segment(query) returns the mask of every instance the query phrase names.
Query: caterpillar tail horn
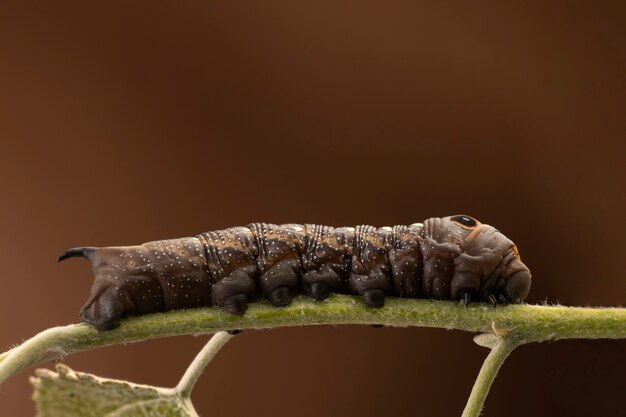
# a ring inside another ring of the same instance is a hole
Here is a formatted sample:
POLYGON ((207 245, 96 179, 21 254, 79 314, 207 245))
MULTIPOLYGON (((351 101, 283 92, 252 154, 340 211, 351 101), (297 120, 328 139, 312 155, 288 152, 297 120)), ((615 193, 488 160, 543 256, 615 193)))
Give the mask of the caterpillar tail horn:
POLYGON ((90 260, 93 254, 97 248, 93 247, 77 247, 68 249, 58 256, 57 263, 69 258, 78 257, 82 257, 90 260))

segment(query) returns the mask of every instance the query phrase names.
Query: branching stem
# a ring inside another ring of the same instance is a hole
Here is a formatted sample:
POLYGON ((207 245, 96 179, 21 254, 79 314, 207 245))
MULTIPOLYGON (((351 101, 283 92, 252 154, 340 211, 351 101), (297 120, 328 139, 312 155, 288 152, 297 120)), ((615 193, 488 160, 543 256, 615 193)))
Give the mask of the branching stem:
MULTIPOLYGON (((493 307, 485 304, 472 304, 467 309, 457 302, 387 298, 385 307, 376 309, 365 306, 359 297, 343 295, 333 295, 325 302, 317 302, 305 297, 297 297, 289 307, 276 308, 266 303, 254 303, 243 316, 235 316, 217 308, 204 308, 147 315, 125 319, 118 329, 101 332, 86 324, 77 324, 45 330, 22 344, 0 355, 0 383, 24 369, 74 353, 102 346, 187 334, 203 334, 236 329, 254 329, 323 324, 380 324, 399 327, 414 326, 453 329, 486 334, 478 343, 492 347, 473 389, 464 416, 478 416, 487 394, 498 370, 510 352, 518 345, 531 342, 576 338, 595 339, 604 338, 615 339, 626 338, 626 308, 585 308, 556 306, 514 305, 493 307)), ((231 336, 220 333, 211 340, 194 361, 174 391, 188 396, 201 371, 231 336)))
POLYGON ((198 379, 206 367, 213 359, 221 349, 221 348, 234 336, 225 331, 220 331, 212 336, 211 338, 195 358, 189 366, 183 376, 174 390, 180 396, 184 398, 190 397, 192 391, 198 379))
POLYGON ((478 375, 465 408, 461 417, 478 417, 482 410, 482 408, 492 384, 495 379, 497 373, 505 360, 508 356, 519 344, 511 337, 502 337, 497 340, 485 360, 478 375))

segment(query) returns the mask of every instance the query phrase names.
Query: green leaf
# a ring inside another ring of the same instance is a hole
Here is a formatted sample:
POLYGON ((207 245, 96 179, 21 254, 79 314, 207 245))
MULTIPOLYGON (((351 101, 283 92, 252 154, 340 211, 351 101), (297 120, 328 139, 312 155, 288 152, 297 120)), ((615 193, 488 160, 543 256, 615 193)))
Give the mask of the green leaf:
POLYGON ((33 399, 36 404, 38 417, 122 417, 139 416, 143 417, 158 416, 174 416, 178 417, 197 416, 190 401, 182 399, 177 392, 171 389, 137 384, 119 380, 102 378, 88 373, 76 372, 64 365, 56 364, 56 372, 46 369, 37 369, 35 377, 31 377, 31 382, 34 387, 33 399))

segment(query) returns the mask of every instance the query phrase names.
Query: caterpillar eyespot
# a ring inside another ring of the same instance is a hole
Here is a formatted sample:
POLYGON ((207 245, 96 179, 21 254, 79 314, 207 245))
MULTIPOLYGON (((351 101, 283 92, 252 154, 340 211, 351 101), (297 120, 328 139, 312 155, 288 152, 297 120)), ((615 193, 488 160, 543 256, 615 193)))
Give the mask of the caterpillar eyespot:
POLYGON ((529 292, 531 281, 530 271, 521 261, 515 245, 496 229, 464 215, 439 218, 430 218, 421 223, 378 228, 365 225, 353 227, 334 227, 310 224, 276 224, 254 223, 247 226, 203 233, 194 237, 155 241, 134 246, 116 247, 83 247, 69 249, 59 256, 58 261, 73 257, 84 257, 91 262, 95 277, 90 296, 80 311, 81 319, 101 330, 116 328, 124 316, 206 306, 218 306, 234 314, 243 314, 250 303, 264 298, 277 307, 287 306, 295 294, 303 293, 317 300, 324 300, 331 293, 359 294, 369 307, 381 307, 386 296, 449 300, 498 302, 505 303, 521 302, 529 292))
POLYGON ((465 215, 457 215, 451 217, 451 220, 461 225, 462 226, 470 228, 476 227, 478 224, 477 220, 469 216, 465 215))

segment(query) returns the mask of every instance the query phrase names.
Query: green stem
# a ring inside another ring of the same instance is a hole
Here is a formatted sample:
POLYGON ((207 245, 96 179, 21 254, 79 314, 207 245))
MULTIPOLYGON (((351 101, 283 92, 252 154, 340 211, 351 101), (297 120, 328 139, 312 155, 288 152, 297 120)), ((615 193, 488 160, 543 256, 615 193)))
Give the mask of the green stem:
POLYGON ((206 367, 213 359, 221 349, 221 348, 234 336, 224 331, 220 331, 211 337, 211 338, 203 348, 197 355, 190 365, 174 390, 180 397, 185 398, 190 397, 192 391, 198 379, 206 367))
POLYGON ((482 410, 483 405, 498 371, 507 357, 519 345, 509 337, 504 337, 498 339, 483 364, 476 380, 465 408, 461 417, 478 417, 482 410))
POLYGON ((571 338, 626 338, 626 308, 582 308, 555 306, 514 305, 493 307, 483 304, 475 304, 466 309, 459 303, 442 301, 387 298, 385 307, 378 309, 368 308, 359 297, 343 295, 333 295, 325 302, 317 302, 305 297, 297 297, 289 307, 276 308, 266 303, 254 303, 243 316, 235 316, 217 308, 203 308, 154 314, 125 319, 118 329, 101 332, 86 324, 77 324, 45 330, 0 357, 0 383, 18 372, 41 363, 62 358, 66 355, 98 347, 178 335, 215 333, 222 330, 245 329, 255 329, 322 324, 379 324, 402 327, 411 326, 434 327, 492 334, 496 328, 498 334, 515 333, 520 343, 571 338))

